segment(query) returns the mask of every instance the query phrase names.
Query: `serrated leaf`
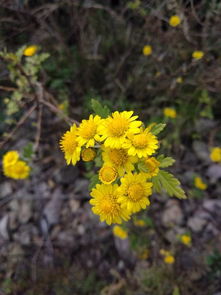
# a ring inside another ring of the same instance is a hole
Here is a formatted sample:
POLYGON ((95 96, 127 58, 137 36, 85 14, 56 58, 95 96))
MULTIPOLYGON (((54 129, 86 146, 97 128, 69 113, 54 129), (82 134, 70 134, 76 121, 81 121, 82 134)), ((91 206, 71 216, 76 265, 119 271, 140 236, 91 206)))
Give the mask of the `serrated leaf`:
POLYGON ((169 196, 174 196, 181 199, 185 199, 186 197, 185 193, 181 187, 180 188, 180 183, 178 179, 174 177, 174 175, 166 171, 160 170, 157 176, 153 177, 152 181, 153 181, 154 190, 157 192, 161 192, 163 188, 166 192, 167 192, 169 196))
POLYGON ((144 162, 139 162, 137 166, 140 172, 148 173, 147 172, 149 171, 144 162))
POLYGON ((160 167, 162 168, 166 168, 167 167, 172 166, 175 161, 172 157, 165 157, 164 155, 160 155, 157 159, 160 163, 160 167))
POLYGON ((109 114, 110 116, 110 111, 108 107, 106 106, 102 106, 100 102, 94 99, 91 99, 91 106, 94 112, 102 118, 106 118, 109 114))
POLYGON ((166 124, 162 123, 157 124, 153 125, 153 126, 150 131, 151 131, 152 134, 157 135, 165 128, 166 124))

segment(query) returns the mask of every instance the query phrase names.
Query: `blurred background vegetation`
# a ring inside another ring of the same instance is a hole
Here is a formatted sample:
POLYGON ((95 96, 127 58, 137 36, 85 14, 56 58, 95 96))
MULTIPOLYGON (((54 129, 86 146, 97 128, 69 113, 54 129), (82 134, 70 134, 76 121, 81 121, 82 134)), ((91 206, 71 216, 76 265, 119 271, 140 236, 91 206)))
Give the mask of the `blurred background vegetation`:
POLYGON ((152 294, 157 295, 220 294, 221 254, 220 186, 221 166, 212 162, 209 156, 211 148, 221 145, 220 121, 221 115, 221 36, 221 4, 219 0, 159 0, 133 1, 119 0, 91 1, 64 0, 58 1, 32 0, 0 0, 0 155, 11 149, 20 149, 26 157, 32 159, 32 178, 23 182, 10 181, 1 175, 1 200, 0 225, 2 256, 0 282, 2 294, 152 294), (189 197, 187 201, 169 200, 167 196, 154 196, 152 203, 156 202, 147 214, 140 216, 143 226, 136 226, 136 222, 128 226, 129 240, 113 238, 111 229, 98 224, 96 219, 90 224, 91 216, 84 202, 90 197, 83 189, 89 183, 81 182, 91 167, 67 168, 58 147, 58 140, 71 121, 86 118, 91 112, 91 98, 96 99, 113 110, 133 110, 145 123, 156 122, 167 122, 167 127, 162 134, 161 150, 177 159, 173 171, 181 181, 189 197), (57 222, 48 225, 46 232, 42 222, 48 202, 58 189, 63 199, 57 222), (30 215, 26 222, 22 222, 16 214, 13 228, 10 222, 6 235, 4 221, 11 218, 14 206, 9 204, 18 197, 17 210, 24 207, 22 196, 35 195, 36 199, 31 198, 30 215), (171 265, 165 264, 159 253, 161 248, 170 249, 177 260, 171 265), (24 48, 34 44, 39 48, 36 56, 26 58, 22 55, 24 48), (185 233, 192 236, 192 244, 187 247, 176 237, 185 233), (182 22, 175 28, 168 23, 172 15, 178 15, 182 22), (31 237, 29 243, 23 244, 17 236, 25 231, 31 237), (196 176, 200 176, 207 185, 206 189, 193 182, 196 176), (173 117, 165 115, 165 108, 172 108, 177 112, 173 117), (193 51, 202 51, 204 56, 197 60, 192 57, 193 51), (146 55, 142 48, 151 45, 151 52, 146 55), (56 240, 62 231, 66 234, 62 242, 56 240), (70 229, 68 224, 75 218, 76 222, 70 229), (40 194, 48 196, 39 201, 40 194), (32 256, 31 271, 28 261, 32 256), (96 245, 97 252, 92 251, 96 245))

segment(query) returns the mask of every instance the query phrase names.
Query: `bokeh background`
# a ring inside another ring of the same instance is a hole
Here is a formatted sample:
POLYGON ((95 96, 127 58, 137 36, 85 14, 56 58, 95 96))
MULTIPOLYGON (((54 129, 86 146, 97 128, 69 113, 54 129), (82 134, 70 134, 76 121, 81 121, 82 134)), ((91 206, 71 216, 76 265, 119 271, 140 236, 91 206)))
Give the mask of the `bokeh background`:
POLYGON ((55 295, 83 294, 188 295, 221 295, 221 163, 212 161, 210 155, 213 148, 221 146, 220 120, 221 116, 221 35, 221 4, 219 0, 152 0, 147 1, 101 0, 64 0, 58 1, 32 0, 0 0, 0 148, 1 158, 8 150, 16 150, 25 153, 32 167, 31 176, 27 179, 18 181, 7 178, 1 171, 0 182, 0 294, 55 295), (114 235, 111 227, 101 223, 92 213, 88 201, 91 172, 95 168, 88 165, 67 166, 59 147, 59 140, 71 121, 86 118, 92 113, 91 102, 92 97, 113 111, 133 110, 145 123, 164 122, 168 125, 161 135, 161 151, 175 158, 176 162, 171 170, 181 182, 189 199, 181 200, 158 194, 152 195, 150 208, 138 214, 136 219, 125 225, 129 236, 124 239, 114 235), (15 57, 19 55, 21 63, 25 63, 22 53, 25 47, 32 45, 38 46, 38 52, 30 59, 29 68, 35 87, 30 87, 15 70, 15 57), (165 263, 161 249, 169 250, 174 258, 174 264, 165 263), (178 16, 182 22, 174 27, 169 23, 172 15, 178 16), (192 239, 188 246, 178 238, 185 233, 192 239), (192 57, 193 51, 202 51, 203 57, 197 59, 192 57), (42 101, 33 108, 34 101, 40 97, 42 101), (172 115, 165 112, 165 107, 173 109, 172 115))

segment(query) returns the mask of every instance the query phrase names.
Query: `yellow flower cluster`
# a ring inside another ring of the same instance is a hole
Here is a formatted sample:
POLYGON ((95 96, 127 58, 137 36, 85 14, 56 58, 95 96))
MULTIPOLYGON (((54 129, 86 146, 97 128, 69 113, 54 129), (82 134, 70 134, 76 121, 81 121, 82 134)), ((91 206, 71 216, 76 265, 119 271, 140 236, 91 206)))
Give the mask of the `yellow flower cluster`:
POLYGON ((122 227, 115 225, 113 228, 113 232, 114 236, 115 236, 121 239, 125 239, 128 238, 128 234, 127 231, 122 228, 122 227))
POLYGON ((213 162, 216 162, 221 163, 221 148, 219 147, 214 147, 211 149, 210 158, 213 162))
POLYGON ((163 112, 165 117, 172 118, 173 119, 177 117, 177 114, 175 109, 173 108, 168 107, 164 108, 163 112))
POLYGON ((158 175, 160 162, 152 156, 159 147, 159 143, 157 137, 151 133, 151 127, 145 128, 142 122, 138 120, 138 117, 133 115, 133 111, 126 111, 120 112, 116 111, 104 119, 97 115, 90 115, 88 120, 82 120, 79 126, 75 124, 64 134, 60 141, 60 145, 67 163, 75 165, 81 158, 84 161, 91 161, 100 156, 102 165, 98 173, 99 183, 92 189, 90 202, 93 213, 99 215, 101 221, 106 221, 107 224, 117 223, 119 224, 130 219, 131 215, 150 205, 149 197, 152 193, 152 186, 151 177, 158 175), (139 171, 139 163, 146 169, 139 171))
POLYGON ((3 171, 5 176, 15 179, 24 179, 28 177, 30 173, 30 167, 23 161, 19 159, 19 153, 16 151, 8 151, 3 157, 3 171))
POLYGON ((163 259, 166 264, 174 264, 175 260, 175 259, 171 252, 163 249, 161 249, 160 252, 160 254, 165 258, 163 259))

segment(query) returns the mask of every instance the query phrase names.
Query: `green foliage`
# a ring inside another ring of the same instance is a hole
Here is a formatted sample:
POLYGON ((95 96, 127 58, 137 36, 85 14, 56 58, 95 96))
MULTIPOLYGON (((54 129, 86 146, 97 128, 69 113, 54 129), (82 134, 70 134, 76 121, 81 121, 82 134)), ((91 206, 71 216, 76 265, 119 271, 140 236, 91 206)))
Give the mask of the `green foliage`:
POLYGON ((157 157, 157 159, 160 163, 160 167, 162 168, 166 168, 173 165, 175 161, 172 157, 166 157, 163 155, 161 155, 157 157))
POLYGON ((32 157, 34 152, 33 147, 33 143, 30 142, 23 148, 22 157, 23 158, 26 160, 30 160, 32 157))
POLYGON ((161 193, 163 189, 167 192, 170 197, 174 196, 181 199, 185 199, 186 197, 185 193, 181 187, 180 188, 180 183, 178 179, 177 179, 170 173, 166 171, 160 170, 157 176, 153 177, 152 179, 153 183, 153 187, 154 189, 157 193, 161 193))
POLYGON ((100 102, 98 100, 92 99, 91 100, 91 104, 92 108, 95 113, 96 114, 100 116, 102 118, 106 118, 109 114, 110 116, 110 111, 108 107, 106 106, 102 106, 100 102))
POLYGON ((150 131, 151 131, 152 134, 157 135, 162 131, 163 131, 163 130, 166 126, 166 124, 162 123, 158 123, 160 124, 153 124, 153 125, 150 131))
POLYGON ((206 262, 210 269, 210 274, 220 278, 221 276, 221 254, 218 250, 214 250, 214 252, 210 255, 207 256, 206 261, 206 262))
POLYGON ((173 290, 173 291, 172 295, 181 295, 181 294, 179 289, 176 285, 173 290))

